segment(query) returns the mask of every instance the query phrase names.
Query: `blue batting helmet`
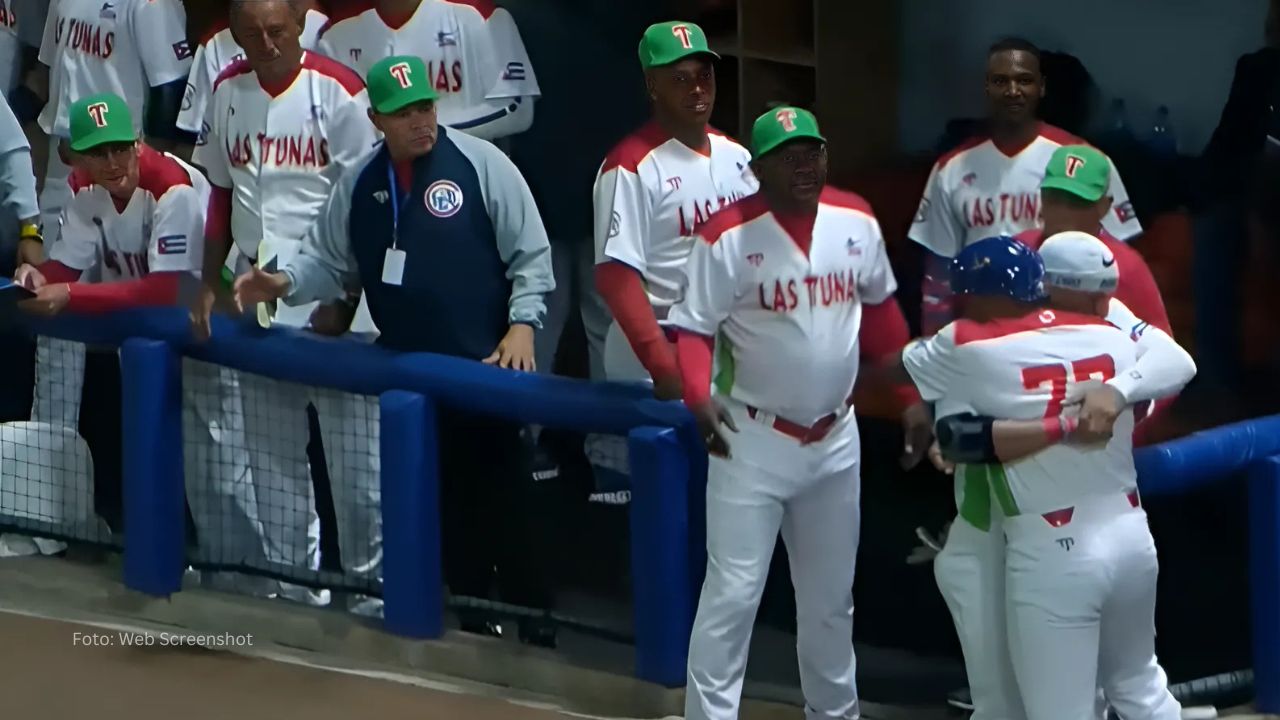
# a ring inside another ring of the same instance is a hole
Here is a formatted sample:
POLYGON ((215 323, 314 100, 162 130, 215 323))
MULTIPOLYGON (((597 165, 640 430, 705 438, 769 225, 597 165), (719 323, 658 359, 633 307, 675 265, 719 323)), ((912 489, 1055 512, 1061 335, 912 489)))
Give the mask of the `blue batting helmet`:
POLYGON ((1045 298, 1043 282, 1045 271, 1043 261, 1036 251, 1009 236, 998 236, 983 239, 966 247, 951 261, 950 269, 952 292, 957 295, 988 296, 1002 296, 1023 302, 1034 302, 1045 298))

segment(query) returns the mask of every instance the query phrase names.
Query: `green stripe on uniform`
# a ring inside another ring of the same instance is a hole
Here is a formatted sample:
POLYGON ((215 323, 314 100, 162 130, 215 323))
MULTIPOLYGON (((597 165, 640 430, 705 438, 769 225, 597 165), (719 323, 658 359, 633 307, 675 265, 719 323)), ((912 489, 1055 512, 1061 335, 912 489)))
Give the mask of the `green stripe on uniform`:
POLYGON ((991 525, 991 513, 988 476, 989 472, 986 465, 961 464, 956 467, 956 502, 959 516, 974 527, 985 532, 989 530, 991 525))
POLYGON ((726 336, 721 331, 718 335, 716 346, 716 361, 717 369, 713 384, 719 394, 727 396, 734 384, 736 368, 732 345, 726 336))
POLYGON ((1011 517, 1021 514, 1011 491, 1003 465, 987 465, 988 471, 987 475, 989 479, 991 491, 995 497, 1005 517, 1011 517))

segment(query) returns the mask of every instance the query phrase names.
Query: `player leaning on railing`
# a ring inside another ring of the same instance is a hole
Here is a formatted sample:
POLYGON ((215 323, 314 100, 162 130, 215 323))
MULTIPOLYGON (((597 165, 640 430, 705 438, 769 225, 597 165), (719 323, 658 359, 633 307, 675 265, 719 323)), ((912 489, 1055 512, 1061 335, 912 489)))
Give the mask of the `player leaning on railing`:
MULTIPOLYGON (((513 163, 491 143, 437 125, 437 96, 421 58, 395 55, 372 66, 367 78, 372 120, 386 138, 375 153, 343 175, 299 253, 274 273, 255 268, 235 280, 235 299, 240 307, 283 299, 287 305, 341 299, 352 286, 363 289, 383 347, 406 352, 432 352, 524 371, 534 371, 534 330, 545 316, 545 295, 554 289, 549 242, 530 191, 513 163)), ((539 513, 530 512, 526 497, 529 459, 517 424, 445 407, 439 416, 446 579, 454 595, 488 598, 496 576, 503 601, 544 609, 551 601, 539 547, 544 535, 532 525, 539 513)), ((539 645, 554 645, 554 629, 525 621, 519 627, 521 639, 539 645)), ((501 628, 483 615, 465 614, 463 630, 499 634, 501 628)))
MULTIPOLYGON (((36 315, 52 316, 64 311, 99 313, 140 307, 177 305, 182 291, 193 291, 198 281, 209 185, 200 173, 173 155, 160 153, 138 139, 126 103, 115 94, 99 94, 76 100, 69 110, 72 196, 64 208, 60 222, 64 230, 48 251, 49 259, 38 266, 23 264, 16 273, 17 282, 35 291, 35 297, 19 302, 19 308, 36 315), (82 282, 82 272, 99 266, 101 282, 82 282)), ((243 450, 214 461, 205 452, 216 433, 224 437, 239 428, 239 395, 232 374, 189 362, 184 370, 188 496, 203 552, 222 552, 224 557, 251 558, 263 556, 256 531, 230 532, 227 528, 256 528, 257 518, 243 450), (229 497, 227 503, 215 502, 213 487, 229 497), (234 508, 232 517, 225 517, 226 508, 234 508), (215 484, 213 471, 222 475, 215 484), (242 547, 227 546, 241 541, 242 547)), ((81 370, 61 367, 68 355, 56 352, 37 364, 37 396, 42 387, 70 381, 69 373, 81 370)))

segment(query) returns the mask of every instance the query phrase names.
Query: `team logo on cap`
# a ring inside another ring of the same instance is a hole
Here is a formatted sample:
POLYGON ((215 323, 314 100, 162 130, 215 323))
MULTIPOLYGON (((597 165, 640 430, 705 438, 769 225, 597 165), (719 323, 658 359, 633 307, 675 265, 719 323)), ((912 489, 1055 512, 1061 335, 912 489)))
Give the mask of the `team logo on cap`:
POLYGON ((107 103, 103 102, 97 102, 88 106, 86 110, 97 127, 100 128, 105 127, 107 123, 106 118, 109 109, 107 103))
POLYGON ((448 180, 438 180, 430 185, 425 192, 424 199, 425 206, 431 214, 437 217, 446 218, 455 215, 461 208, 463 204, 463 193, 457 184, 448 180))
POLYGON ((1067 155, 1065 165, 1065 173, 1067 178, 1074 178, 1080 170, 1086 165, 1086 159, 1077 155, 1067 155))
POLYGON ((693 47, 691 39, 691 32, 689 26, 681 24, 672 27, 672 34, 680 40, 681 44, 684 49, 690 49, 693 47))
POLYGON ((775 114, 775 118, 782 127, 785 132, 793 132, 797 129, 795 122, 797 115, 795 110, 788 108, 779 109, 775 114))
POLYGON ((412 84, 410 77, 411 75, 411 68, 407 62, 400 62, 393 65, 389 68, 389 72, 399 83, 402 88, 409 88, 412 84))

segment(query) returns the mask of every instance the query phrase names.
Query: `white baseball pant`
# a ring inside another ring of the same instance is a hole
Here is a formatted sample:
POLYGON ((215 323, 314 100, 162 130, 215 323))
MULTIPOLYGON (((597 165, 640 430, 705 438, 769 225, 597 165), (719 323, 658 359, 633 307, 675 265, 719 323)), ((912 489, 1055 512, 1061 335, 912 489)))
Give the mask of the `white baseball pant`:
MULTIPOLYGON (((197 532, 199 560, 210 563, 263 567, 266 561, 262 524, 258 516, 258 503, 249 468, 242 401, 237 373, 231 369, 183 358, 183 405, 184 472, 188 503, 197 532)), ((276 590, 271 582, 242 575, 218 573, 209 577, 216 588, 265 597, 276 590)))
POLYGON ((1137 495, 1119 493, 1082 498, 1057 526, 1038 513, 1006 517, 1006 606, 1011 656, 1029 720, 1076 720, 1093 715, 1099 683, 1118 714, 1127 720, 1177 720, 1181 715, 1180 705, 1168 691, 1166 675, 1155 658, 1155 609, 1158 560, 1145 513, 1137 504, 1137 495))
POLYGON ((997 508, 993 507, 990 531, 981 530, 959 516, 951 524, 943 549, 934 559, 934 573, 940 591, 951 613, 962 649, 973 708, 971 720, 1021 720, 1026 717, 1009 653, 1004 608, 1004 537, 997 508))
POLYGON ((850 411, 823 441, 806 445, 750 418, 742 405, 726 402, 740 432, 730 433, 731 459, 710 459, 707 494, 707 569, 691 640, 685 711, 687 720, 730 720, 737 718, 752 630, 779 531, 787 548, 796 595, 799 663, 806 718, 859 718, 852 639, 853 613, 853 584, 860 523, 860 465, 856 463, 831 471, 822 465, 831 447, 857 440, 857 426, 850 411))
MULTIPOLYGON (((313 570, 319 567, 319 525, 306 450, 308 437, 307 404, 313 402, 317 410, 336 516, 339 548, 347 574, 380 581, 382 554, 380 491, 379 426, 377 398, 301 386, 244 373, 246 428, 250 457, 267 544, 267 560, 273 564, 313 570)), ((317 303, 294 307, 280 302, 275 309, 271 324, 305 328, 317 303)), ((282 582, 280 595, 311 604, 326 604, 325 592, 316 593, 282 582)), ((376 331, 363 299, 353 327, 360 331, 376 331)), ((378 614, 380 609, 365 597, 352 598, 352 607, 366 614, 378 614)))

